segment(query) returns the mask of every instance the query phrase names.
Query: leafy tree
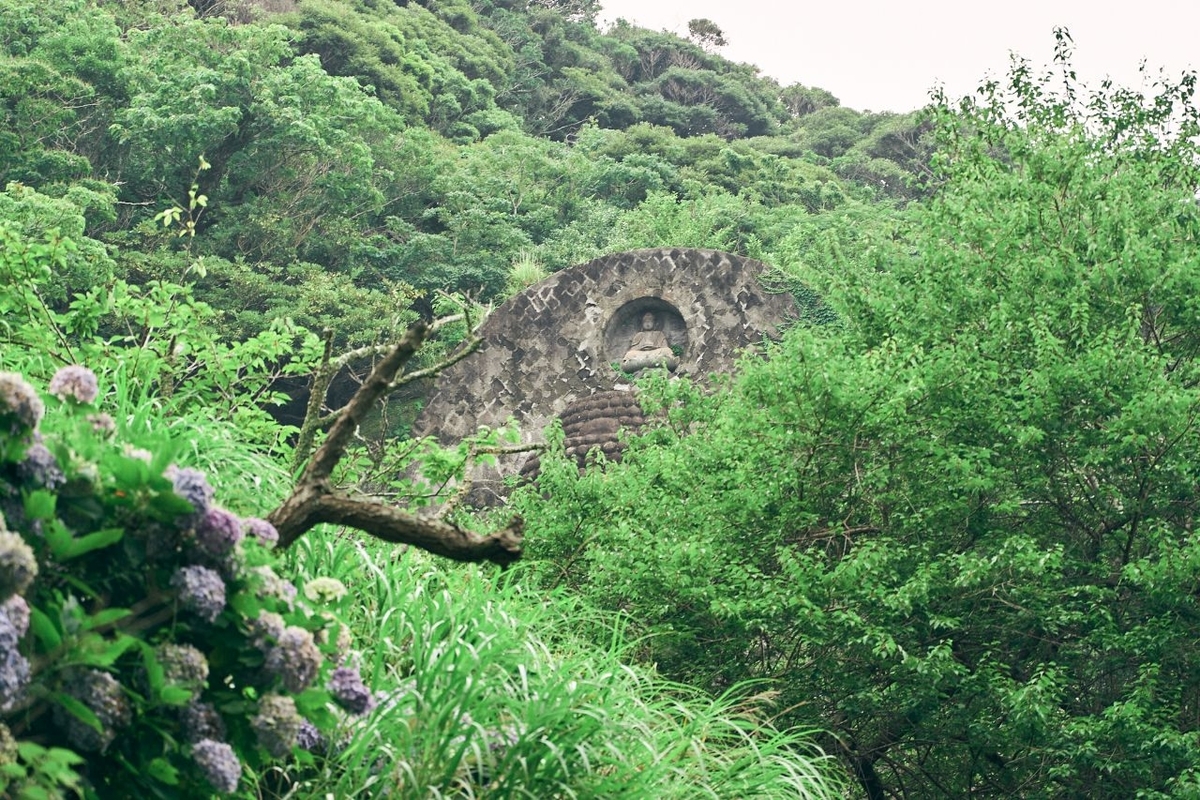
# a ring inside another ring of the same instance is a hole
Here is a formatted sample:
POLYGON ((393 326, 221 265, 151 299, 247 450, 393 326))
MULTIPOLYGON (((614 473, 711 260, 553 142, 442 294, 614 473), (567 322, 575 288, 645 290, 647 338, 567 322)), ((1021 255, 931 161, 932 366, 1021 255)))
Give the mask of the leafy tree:
POLYGON ((711 20, 706 18, 696 18, 688 21, 688 38, 707 49, 714 49, 726 46, 728 43, 721 28, 711 20))
POLYGON ((827 107, 835 107, 840 105, 840 101, 831 93, 826 90, 795 83, 784 88, 781 93, 781 100, 788 111, 793 117, 801 117, 827 107))
POLYGON ((749 359, 728 390, 706 396, 676 381, 644 387, 665 422, 629 449, 622 464, 598 465, 580 477, 572 464, 543 458, 544 478, 521 502, 546 583, 570 586, 610 608, 624 610, 647 635, 644 654, 673 676, 718 689, 750 676, 772 678, 789 722, 824 728, 868 797, 1189 797, 1200 791, 1200 670, 1194 644, 1200 632, 1200 541, 1194 529, 1200 420, 1197 185, 1199 181, 1194 74, 1150 97, 1106 84, 1087 92, 1073 78, 1062 34, 1056 75, 1036 76, 1025 62, 958 105, 936 103, 938 192, 884 257, 851 261, 854 269, 802 272, 838 312, 839 325, 796 328, 762 360, 749 359))

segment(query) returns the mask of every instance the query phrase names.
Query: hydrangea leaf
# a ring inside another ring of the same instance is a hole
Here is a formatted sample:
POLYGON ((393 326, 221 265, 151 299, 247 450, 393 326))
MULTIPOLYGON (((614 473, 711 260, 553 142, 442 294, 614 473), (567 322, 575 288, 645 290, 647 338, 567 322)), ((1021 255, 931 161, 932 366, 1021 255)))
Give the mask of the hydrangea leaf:
POLYGON ((126 490, 145 486, 150 476, 149 464, 141 458, 131 456, 115 454, 105 461, 105 466, 112 474, 116 488, 126 490))
POLYGON ((179 784, 178 771, 165 759, 160 757, 152 760, 147 766, 146 770, 148 775, 158 781, 165 784, 174 786, 179 784))
POLYGON ((111 666, 130 647, 137 641, 132 637, 126 636, 121 636, 109 643, 102 651, 88 659, 89 663, 95 666, 111 666))
POLYGON ((71 538, 65 546, 60 549, 55 548, 55 556, 61 560, 68 560, 111 545, 119 541, 124 535, 124 530, 120 528, 111 528, 94 532, 78 538, 71 538))
POLYGON ((166 516, 171 517, 192 512, 192 505, 186 500, 169 490, 158 493, 152 496, 149 504, 152 509, 166 516))
POLYGON ((61 632, 51 617, 36 607, 31 607, 30 612, 30 624, 35 636, 46 651, 51 651, 59 647, 62 641, 61 632))
POLYGON ((73 716, 98 732, 103 732, 103 726, 100 720, 94 712, 77 699, 67 694, 59 692, 53 695, 54 700, 73 716))
POLYGON ((39 520, 48 520, 54 517, 56 508, 56 495, 48 491, 39 489, 32 492, 25 499, 24 508, 25 514, 32 519, 39 520))
POLYGON ((163 703, 170 706, 184 706, 193 696, 193 692, 186 688, 179 686, 164 686, 158 694, 158 698, 163 703))
POLYGON ((84 623, 85 628, 92 629, 108 625, 127 616, 131 613, 129 609, 115 608, 110 608, 98 612, 90 616, 84 623))

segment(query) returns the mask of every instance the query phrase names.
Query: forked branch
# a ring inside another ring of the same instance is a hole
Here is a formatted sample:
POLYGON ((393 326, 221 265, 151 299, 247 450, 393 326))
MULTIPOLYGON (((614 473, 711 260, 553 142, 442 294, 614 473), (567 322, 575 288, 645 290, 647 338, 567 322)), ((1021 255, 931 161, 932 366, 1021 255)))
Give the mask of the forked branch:
MULTIPOLYGON (((396 379, 431 331, 432 326, 419 321, 385 354, 345 407, 338 412, 325 440, 308 461, 293 492, 268 518, 280 534, 279 547, 288 547, 315 525, 326 523, 348 526, 389 542, 408 544, 454 560, 474 562, 489 561, 503 566, 520 559, 523 537, 523 522, 516 517, 503 529, 482 535, 439 519, 426 519, 370 498, 351 497, 336 491, 330 481, 333 470, 344 456, 356 430, 375 404, 404 381, 396 379)), ((435 368, 421 373, 431 374, 462 357, 480 343, 473 334, 460 351, 435 368)), ((321 388, 322 369, 313 384, 314 392, 321 388)), ((327 353, 323 367, 330 363, 327 353)))

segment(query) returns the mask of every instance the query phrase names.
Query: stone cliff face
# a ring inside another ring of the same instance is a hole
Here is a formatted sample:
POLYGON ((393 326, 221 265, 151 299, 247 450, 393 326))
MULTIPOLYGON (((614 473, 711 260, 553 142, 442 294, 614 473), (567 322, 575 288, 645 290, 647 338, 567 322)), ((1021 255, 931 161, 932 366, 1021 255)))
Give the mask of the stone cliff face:
POLYGON ((496 310, 481 329, 483 342, 479 350, 440 375, 433 396, 414 426, 414 433, 453 442, 483 426, 496 427, 515 417, 526 443, 542 442, 542 429, 570 405, 598 393, 632 388, 632 378, 618 368, 640 330, 662 331, 642 336, 661 348, 664 340, 678 362, 675 372, 702 381, 710 374, 730 372, 742 350, 777 334, 778 325, 796 316, 795 302, 790 295, 766 292, 759 281, 767 267, 760 262, 719 251, 691 249, 652 249, 613 254, 562 271, 534 285, 496 310))

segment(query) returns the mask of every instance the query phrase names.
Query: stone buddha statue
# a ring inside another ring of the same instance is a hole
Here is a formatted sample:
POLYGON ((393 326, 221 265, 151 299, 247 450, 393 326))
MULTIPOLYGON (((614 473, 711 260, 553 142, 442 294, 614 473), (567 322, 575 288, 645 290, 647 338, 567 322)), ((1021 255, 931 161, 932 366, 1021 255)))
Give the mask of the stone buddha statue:
POLYGON ((634 334, 630 342, 629 348, 621 360, 621 367, 625 372, 634 373, 649 367, 665 366, 669 371, 674 371, 679 363, 679 357, 674 354, 664 332, 658 329, 654 313, 647 312, 643 315, 641 330, 634 334))

